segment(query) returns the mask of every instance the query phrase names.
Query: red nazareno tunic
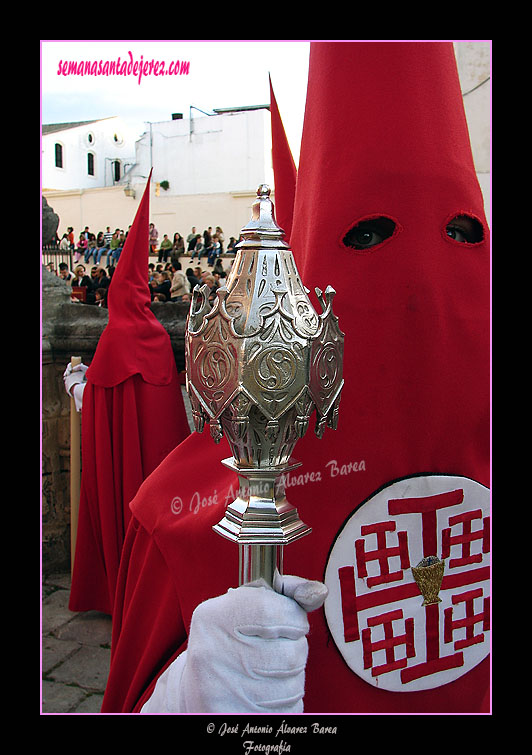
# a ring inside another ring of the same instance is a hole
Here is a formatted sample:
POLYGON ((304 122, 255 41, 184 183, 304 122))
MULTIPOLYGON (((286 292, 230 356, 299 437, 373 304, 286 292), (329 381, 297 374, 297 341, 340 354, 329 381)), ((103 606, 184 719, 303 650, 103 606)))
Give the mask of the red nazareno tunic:
MULTIPOLYGON (((285 572, 327 582, 331 592, 324 608, 311 614, 304 705, 306 713, 472 713, 489 711, 489 519, 483 503, 490 484, 490 280, 489 233, 472 158, 452 44, 435 42, 312 42, 307 100, 290 244, 303 282, 310 290, 330 284, 336 291, 333 308, 345 337, 343 390, 337 430, 327 429, 321 441, 309 430, 293 454, 303 465, 292 473, 286 495, 313 532, 285 549, 285 572), (411 569, 428 556, 446 563, 438 603, 424 606, 411 569), (357 247, 350 232, 362 221, 386 218, 384 237, 376 245, 357 247), (451 230, 455 218, 466 216, 477 234, 464 238, 451 230), (397 498, 397 481, 407 481, 397 498)), ((125 542, 114 615, 112 663, 102 712, 139 712, 161 673, 185 647, 192 613, 199 603, 237 585, 237 548, 211 531, 236 493, 236 476, 219 462, 232 454, 225 439, 218 446, 206 435, 193 434, 174 450, 141 486, 131 505, 132 519, 125 542)))

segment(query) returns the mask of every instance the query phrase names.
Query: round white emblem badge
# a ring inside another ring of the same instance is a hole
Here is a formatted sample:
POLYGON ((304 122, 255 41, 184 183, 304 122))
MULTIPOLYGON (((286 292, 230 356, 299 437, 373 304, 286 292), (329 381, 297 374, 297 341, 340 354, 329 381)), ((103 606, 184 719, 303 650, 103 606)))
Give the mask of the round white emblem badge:
POLYGON ((348 666, 368 683, 385 690, 407 692, 434 688, 455 680, 477 665, 489 652, 490 607, 489 602, 490 573, 489 568, 490 542, 489 489, 466 477, 430 475, 398 480, 381 489, 354 511, 337 536, 330 553, 325 578, 329 593, 325 606, 326 619, 334 641, 348 666))

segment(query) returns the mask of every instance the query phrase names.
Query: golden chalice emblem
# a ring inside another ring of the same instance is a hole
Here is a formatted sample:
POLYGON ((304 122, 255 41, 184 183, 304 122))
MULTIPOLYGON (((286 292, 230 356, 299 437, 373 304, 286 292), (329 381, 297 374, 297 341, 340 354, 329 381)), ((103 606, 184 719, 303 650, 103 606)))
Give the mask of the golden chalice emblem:
POLYGON ((429 605, 441 602, 441 598, 438 597, 442 582, 445 562, 439 559, 435 556, 429 556, 424 558, 418 563, 416 567, 412 567, 412 572, 415 580, 424 599, 422 606, 429 605))

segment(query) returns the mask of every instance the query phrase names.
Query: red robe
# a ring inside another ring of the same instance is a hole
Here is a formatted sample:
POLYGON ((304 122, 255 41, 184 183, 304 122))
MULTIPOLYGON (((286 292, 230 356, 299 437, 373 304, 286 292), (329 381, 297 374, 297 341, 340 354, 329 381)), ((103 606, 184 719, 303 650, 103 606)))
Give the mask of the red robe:
POLYGON ((151 310, 147 276, 148 254, 149 181, 108 291, 109 321, 101 337, 91 364, 86 374, 87 384, 84 391, 82 413, 82 471, 78 528, 69 607, 72 611, 97 610, 112 615, 121 550, 131 515, 129 505, 140 484, 189 433, 189 429, 170 338, 151 310))
MULTIPOLYGON (((291 242, 302 279, 307 287, 332 285, 337 292, 333 307, 345 336, 344 385, 337 431, 328 430, 319 442, 310 430, 293 452, 303 466, 293 473, 286 494, 313 533, 285 548, 285 572, 325 581, 331 589, 324 609, 311 614, 304 704, 306 713, 471 713, 489 710, 489 598, 485 579, 489 554, 489 519, 484 508, 490 468, 489 397, 489 234, 472 160, 452 45, 445 43, 312 43, 308 91, 291 242), (421 556, 434 556, 446 563, 440 602, 424 606, 411 571, 421 556), (356 251, 343 240, 360 220, 378 216, 393 220, 396 232, 377 246, 356 251), (445 231, 452 216, 466 213, 481 225, 483 240, 461 244, 445 231), (409 497, 424 484, 442 492, 409 497), (398 485, 404 488, 400 498, 393 497, 398 485), (450 666, 450 678, 439 667, 450 666)), ((124 552, 113 632, 113 656, 102 712, 138 711, 150 695, 159 674, 186 646, 187 632, 195 605, 236 585, 237 548, 211 532, 235 492, 236 478, 218 462, 231 454, 226 442, 216 447, 209 438, 193 434, 143 484, 131 505, 133 517, 124 552)))

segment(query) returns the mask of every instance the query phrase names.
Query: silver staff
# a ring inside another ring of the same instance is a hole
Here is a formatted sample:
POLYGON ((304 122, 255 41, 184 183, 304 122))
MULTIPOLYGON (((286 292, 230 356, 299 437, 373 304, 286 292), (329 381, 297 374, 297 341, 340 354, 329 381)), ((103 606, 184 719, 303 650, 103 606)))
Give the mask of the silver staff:
POLYGON ((238 494, 214 530, 240 546, 239 584, 263 577, 271 585, 276 571, 282 572, 283 547, 312 531, 299 519, 297 509, 286 500, 285 488, 288 472, 301 465, 291 457, 296 441, 306 433, 312 413, 316 412, 316 435, 321 438, 326 425, 336 429, 342 385, 343 336, 332 310, 333 288, 315 289, 323 311, 318 315, 310 302, 282 230, 275 221, 269 186, 262 184, 258 189, 251 220, 242 230, 243 238, 236 247, 237 253, 225 286, 218 289, 213 302, 209 302, 210 288, 195 286, 186 328, 186 383, 196 430, 201 433, 207 421, 215 443, 225 434, 234 456, 221 462, 236 472, 239 480, 238 494))

